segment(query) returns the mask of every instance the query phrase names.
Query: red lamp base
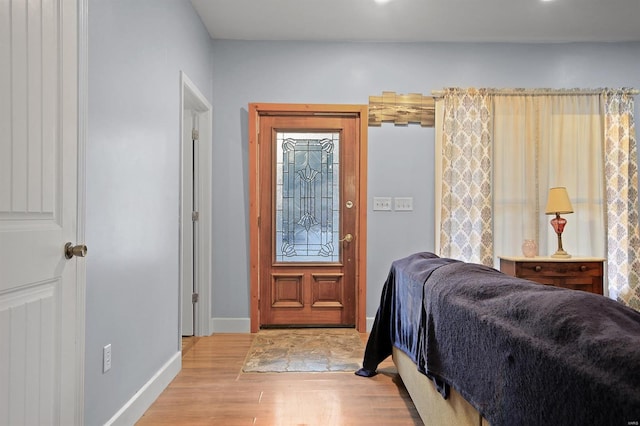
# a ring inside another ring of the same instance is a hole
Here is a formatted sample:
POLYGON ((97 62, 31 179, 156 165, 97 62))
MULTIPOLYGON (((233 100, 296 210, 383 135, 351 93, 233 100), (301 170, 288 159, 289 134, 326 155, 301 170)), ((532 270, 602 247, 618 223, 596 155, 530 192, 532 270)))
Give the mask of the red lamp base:
POLYGON ((557 235, 558 241, 558 248, 556 252, 550 257, 555 258, 571 258, 571 255, 564 250, 562 246, 562 240, 561 236, 565 226, 567 222, 566 219, 562 218, 557 212, 555 217, 550 222, 554 229, 557 235))

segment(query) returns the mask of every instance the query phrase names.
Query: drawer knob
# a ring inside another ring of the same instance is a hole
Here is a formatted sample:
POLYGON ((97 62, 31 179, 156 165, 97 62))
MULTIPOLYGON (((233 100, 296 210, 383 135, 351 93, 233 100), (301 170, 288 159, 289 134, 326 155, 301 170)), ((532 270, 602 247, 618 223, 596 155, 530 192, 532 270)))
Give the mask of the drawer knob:
POLYGON ((579 269, 580 269, 581 272, 583 272, 587 270, 587 267, 585 265, 581 265, 579 269))
POLYGON ((534 270, 537 272, 540 272, 542 269, 542 267, 538 265, 539 266, 535 266, 534 270))

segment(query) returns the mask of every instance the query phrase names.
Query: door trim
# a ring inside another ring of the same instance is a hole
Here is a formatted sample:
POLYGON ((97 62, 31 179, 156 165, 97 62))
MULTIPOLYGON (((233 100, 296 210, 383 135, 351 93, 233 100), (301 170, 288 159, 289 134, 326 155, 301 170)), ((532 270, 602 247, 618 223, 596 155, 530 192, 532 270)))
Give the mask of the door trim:
MULTIPOLYGON (((77 83, 78 87, 77 109, 78 113, 77 144, 77 197, 76 238, 77 242, 90 245, 86 240, 86 155, 88 131, 88 84, 89 79, 88 72, 89 39, 88 30, 89 23, 88 10, 88 0, 77 0, 77 26, 78 30, 77 41, 78 79, 77 83)), ((84 423, 85 414, 84 410, 85 398, 85 342, 86 320, 86 261, 76 261, 76 289, 77 293, 76 306, 76 354, 75 358, 76 366, 75 389, 75 424, 79 425, 84 423)))
POLYGON ((250 103, 248 112, 249 122, 249 190, 250 274, 250 312, 251 332, 256 333, 261 326, 259 306, 260 286, 260 269, 259 218, 260 198, 261 194, 258 179, 260 169, 259 156, 259 139, 260 117, 267 115, 354 115, 360 118, 360 135, 358 155, 360 164, 358 180, 357 202, 359 206, 356 229, 358 244, 356 251, 357 262, 356 275, 356 329, 360 332, 366 332, 366 266, 367 228, 366 224, 367 200, 367 149, 368 105, 294 104, 267 103, 250 103))
POLYGON ((197 267, 195 272, 199 300, 196 306, 194 332, 195 336, 205 336, 211 334, 210 324, 211 312, 211 285, 212 281, 211 260, 212 247, 211 224, 212 220, 211 205, 212 165, 212 107, 206 98, 182 70, 180 76, 181 83, 180 134, 180 217, 180 288, 177 343, 180 351, 182 336, 182 290, 184 285, 183 272, 185 267, 183 245, 185 226, 192 227, 192 221, 191 215, 183 214, 185 177, 184 163, 182 144, 186 142, 191 143, 191 139, 184 141, 184 113, 185 109, 197 111, 199 120, 199 147, 198 166, 199 170, 198 191, 199 203, 198 252, 197 267))

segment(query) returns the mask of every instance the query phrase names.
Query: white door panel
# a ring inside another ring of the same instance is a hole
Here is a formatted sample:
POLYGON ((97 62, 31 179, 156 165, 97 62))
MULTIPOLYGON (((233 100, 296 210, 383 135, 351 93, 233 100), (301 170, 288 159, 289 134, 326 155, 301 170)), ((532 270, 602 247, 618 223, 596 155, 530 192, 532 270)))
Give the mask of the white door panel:
POLYGON ((81 284, 76 277, 76 258, 66 259, 64 253, 65 242, 76 243, 77 230, 78 68, 78 0, 44 0, 40 1, 8 0, 0 3, 0 424, 34 424, 70 425, 80 423, 79 389, 82 362, 78 348, 83 338, 78 332, 81 284))

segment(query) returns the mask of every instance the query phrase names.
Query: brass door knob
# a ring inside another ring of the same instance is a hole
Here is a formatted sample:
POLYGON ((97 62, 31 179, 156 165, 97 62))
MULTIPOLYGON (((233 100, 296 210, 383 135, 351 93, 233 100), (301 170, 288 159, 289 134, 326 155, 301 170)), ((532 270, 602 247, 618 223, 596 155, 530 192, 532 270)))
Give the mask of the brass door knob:
POLYGON ((354 238, 352 234, 349 233, 345 235, 344 238, 340 239, 339 242, 341 242, 345 241, 349 243, 353 241, 353 237, 354 238))
POLYGON ((81 257, 85 257, 87 253, 88 250, 86 245, 76 245, 74 246, 71 242, 67 242, 65 245, 64 249, 65 253, 65 258, 70 259, 74 256, 81 257))

